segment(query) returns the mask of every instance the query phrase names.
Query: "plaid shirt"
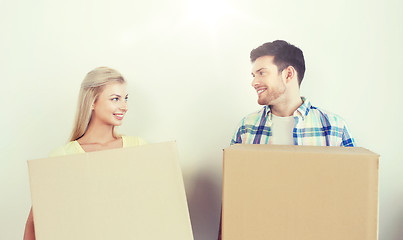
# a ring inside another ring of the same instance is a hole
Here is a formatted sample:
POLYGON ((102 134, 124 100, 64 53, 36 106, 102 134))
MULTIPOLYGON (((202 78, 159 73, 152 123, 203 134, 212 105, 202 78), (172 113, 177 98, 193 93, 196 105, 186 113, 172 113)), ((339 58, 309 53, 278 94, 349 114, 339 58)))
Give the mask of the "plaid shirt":
MULTIPOLYGON (((325 111, 311 105, 310 101, 303 97, 302 96, 303 103, 293 114, 295 121, 293 132, 294 145, 305 145, 328 146, 339 146, 352 147, 356 146, 355 142, 344 120, 337 115, 325 111)), ((231 144, 238 144, 242 143, 247 144, 272 144, 272 133, 271 129, 272 119, 272 114, 269 106, 265 106, 259 111, 251 114, 242 119, 237 130, 232 139, 231 144)))

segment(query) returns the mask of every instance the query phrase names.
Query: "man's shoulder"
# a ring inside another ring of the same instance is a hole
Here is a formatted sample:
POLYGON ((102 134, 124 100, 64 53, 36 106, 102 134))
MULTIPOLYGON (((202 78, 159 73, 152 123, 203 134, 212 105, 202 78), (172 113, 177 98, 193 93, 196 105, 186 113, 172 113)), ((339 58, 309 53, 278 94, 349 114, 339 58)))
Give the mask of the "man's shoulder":
POLYGON ((242 125, 247 124, 255 124, 257 120, 261 119, 261 118, 266 111, 266 106, 265 106, 260 109, 249 114, 242 118, 241 123, 242 125))
POLYGON ((319 118, 326 123, 330 124, 332 126, 338 126, 342 127, 342 126, 346 125, 346 123, 344 119, 339 115, 324 109, 320 107, 312 106, 311 107, 310 111, 308 115, 314 116, 317 118, 319 118))
POLYGON ((345 120, 337 114, 328 111, 321 108, 315 107, 312 106, 308 116, 310 116, 312 126, 314 127, 321 126, 326 133, 326 135, 333 136, 335 141, 332 145, 332 143, 328 144, 331 146, 341 146, 352 147, 356 146, 355 140, 353 138, 345 120))

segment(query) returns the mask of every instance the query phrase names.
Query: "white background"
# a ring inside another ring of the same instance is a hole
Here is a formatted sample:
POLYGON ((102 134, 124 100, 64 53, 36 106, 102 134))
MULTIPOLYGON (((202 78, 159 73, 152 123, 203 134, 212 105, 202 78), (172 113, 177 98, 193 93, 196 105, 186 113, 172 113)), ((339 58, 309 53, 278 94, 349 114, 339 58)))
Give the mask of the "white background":
POLYGON ((80 83, 88 71, 99 66, 110 66, 121 72, 129 82, 130 108, 124 124, 119 131, 127 135, 138 135, 150 142, 177 140, 187 193, 195 240, 215 239, 218 228, 221 192, 222 149, 228 146, 237 124, 243 116, 260 108, 256 102, 257 97, 251 86, 249 51, 267 41, 285 39, 304 50, 307 69, 301 91, 302 95, 309 97, 314 104, 342 116, 348 123, 358 144, 381 155, 380 171, 379 212, 380 240, 401 239, 403 226, 403 183, 401 103, 403 54, 402 1, 394 0, 379 1, 365 0, 347 1, 268 1, 180 0, 125 1, 87 0, 54 1, 48 0, 29 1, 25 0, 7 1, 1 0, 0 17, 1 124, 0 179, 0 239, 21 239, 31 202, 26 160, 47 156, 51 150, 67 141, 73 122, 80 83))

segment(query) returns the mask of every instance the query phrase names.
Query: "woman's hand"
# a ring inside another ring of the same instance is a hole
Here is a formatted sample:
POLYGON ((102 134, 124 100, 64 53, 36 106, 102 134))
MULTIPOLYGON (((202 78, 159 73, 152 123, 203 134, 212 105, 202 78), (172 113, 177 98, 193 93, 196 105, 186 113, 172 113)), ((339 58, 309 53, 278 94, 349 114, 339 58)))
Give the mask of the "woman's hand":
POLYGON ((24 237, 23 239, 26 240, 35 240, 35 236, 34 223, 33 221, 32 206, 26 223, 24 237))

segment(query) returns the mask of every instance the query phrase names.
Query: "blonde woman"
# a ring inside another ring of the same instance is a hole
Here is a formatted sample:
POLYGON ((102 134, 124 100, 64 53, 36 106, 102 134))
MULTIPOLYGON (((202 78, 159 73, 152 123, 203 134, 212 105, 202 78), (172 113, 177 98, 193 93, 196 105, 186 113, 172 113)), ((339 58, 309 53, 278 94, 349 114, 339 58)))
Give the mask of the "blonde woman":
MULTIPOLYGON (((88 152, 132 146, 141 145, 146 143, 143 139, 136 137, 118 135, 115 130, 115 126, 120 126, 128 109, 127 101, 128 97, 126 81, 120 73, 113 69, 106 67, 98 67, 87 74, 81 85, 77 110, 74 126, 69 143, 53 151, 49 156, 56 156, 88 152)), ((32 207, 25 227, 24 240, 34 240, 35 237, 32 207)))

